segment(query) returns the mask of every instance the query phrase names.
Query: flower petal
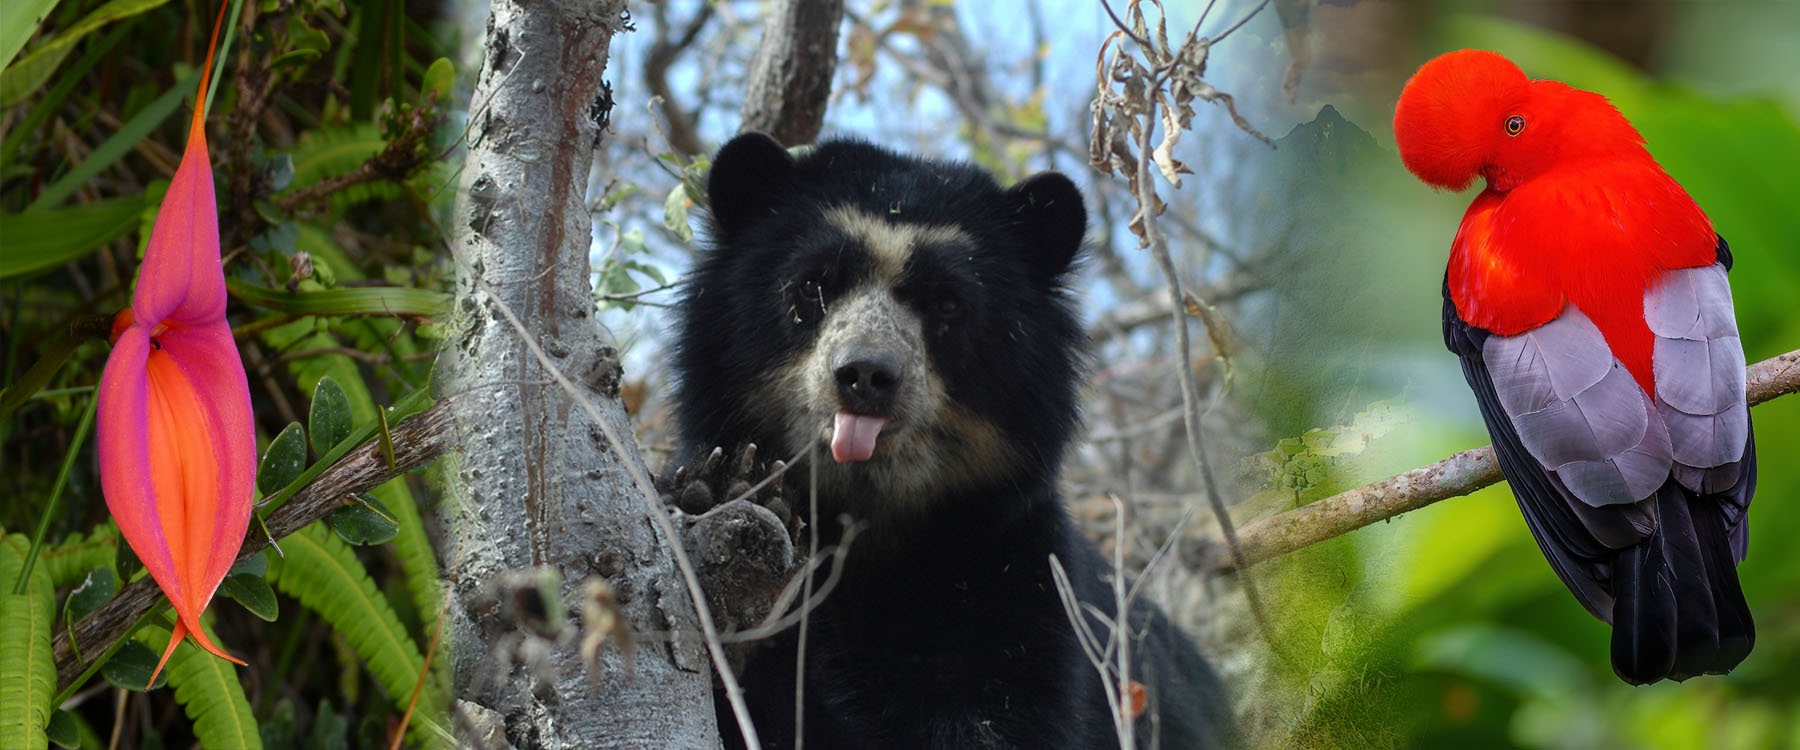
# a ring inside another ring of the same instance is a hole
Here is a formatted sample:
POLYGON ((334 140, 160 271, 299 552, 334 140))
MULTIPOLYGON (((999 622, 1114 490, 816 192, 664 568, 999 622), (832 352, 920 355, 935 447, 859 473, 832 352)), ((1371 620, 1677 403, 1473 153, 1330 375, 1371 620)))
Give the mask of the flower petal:
POLYGON ((153 340, 137 325, 122 333, 102 379, 100 434, 102 482, 108 504, 125 537, 170 600, 180 623, 207 650, 226 659, 232 658, 205 637, 198 620, 240 550, 251 511, 255 461, 254 432, 246 378, 228 325, 223 320, 215 324, 169 328, 153 340))
POLYGON ((151 477, 151 463, 146 412, 150 395, 146 362, 153 347, 146 329, 134 326, 121 332, 107 362, 100 384, 96 431, 102 488, 108 507, 125 538, 151 575, 173 599, 180 597, 175 564, 158 518, 151 477))
POLYGON ((225 319, 226 294, 222 270, 215 193, 203 127, 196 117, 185 152, 156 217, 140 270, 132 306, 137 321, 192 325, 225 319))
MULTIPOLYGON (((203 607, 234 562, 246 532, 252 504, 256 458, 254 423, 246 376, 228 324, 223 323, 170 329, 157 339, 163 348, 151 354, 149 370, 153 392, 167 376, 171 393, 182 389, 196 400, 198 415, 171 423, 171 428, 197 421, 200 435, 172 432, 160 437, 153 429, 149 436, 153 446, 163 439, 186 446, 175 458, 186 464, 206 467, 205 478, 196 480, 206 491, 189 494, 185 536, 193 546, 184 571, 192 581, 203 583, 203 593, 189 591, 197 608, 203 607)), ((189 629, 200 632, 193 622, 189 629)))

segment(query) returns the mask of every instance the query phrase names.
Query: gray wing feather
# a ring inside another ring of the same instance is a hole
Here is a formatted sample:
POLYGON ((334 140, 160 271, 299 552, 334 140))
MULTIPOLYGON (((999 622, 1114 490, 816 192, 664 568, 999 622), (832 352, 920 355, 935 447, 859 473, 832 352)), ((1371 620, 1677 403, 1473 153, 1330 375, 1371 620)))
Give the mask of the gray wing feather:
POLYGON ((1674 473, 1678 481, 1697 492, 1722 492, 1737 483, 1749 434, 1749 414, 1745 399, 1745 360, 1733 313, 1731 293, 1723 265, 1669 271, 1645 295, 1645 315, 1654 336, 1653 360, 1659 411, 1672 436, 1672 456, 1678 465, 1674 473))
POLYGON ((1572 495, 1591 506, 1633 503, 1651 495, 1668 477, 1672 468, 1670 434, 1649 398, 1613 356, 1598 328, 1579 310, 1570 305, 1562 315, 1544 326, 1516 336, 1490 336, 1483 345, 1483 358, 1503 407, 1529 454, 1558 477, 1572 495))

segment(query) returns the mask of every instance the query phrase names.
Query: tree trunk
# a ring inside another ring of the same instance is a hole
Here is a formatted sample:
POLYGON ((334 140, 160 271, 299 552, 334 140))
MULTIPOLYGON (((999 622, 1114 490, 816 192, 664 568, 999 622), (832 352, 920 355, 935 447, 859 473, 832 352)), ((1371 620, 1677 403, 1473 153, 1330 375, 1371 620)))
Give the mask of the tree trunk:
POLYGON ((623 27, 623 0, 574 0, 558 4, 494 0, 487 34, 486 59, 471 102, 467 158, 451 241, 459 269, 458 334, 446 348, 463 455, 451 473, 439 548, 454 581, 450 638, 439 651, 456 658, 457 728, 465 745, 537 747, 705 748, 719 745, 711 697, 712 678, 691 602, 628 467, 643 472, 643 460, 633 443, 615 449, 519 334, 522 327, 619 435, 632 436, 617 390, 618 363, 595 321, 589 278, 590 218, 584 202, 590 167, 612 101, 603 78, 611 37, 623 27), (583 622, 583 588, 594 577, 610 583, 626 628, 637 635, 629 660, 611 639, 594 665, 583 663, 580 641, 599 623, 583 622), (545 616, 517 583, 536 567, 560 573, 560 598, 545 616), (558 603, 569 618, 564 625, 555 615, 558 603))
POLYGON ((766 132, 784 145, 793 146, 814 142, 820 132, 836 65, 837 39, 844 11, 843 0, 775 0, 769 11, 758 48, 750 67, 741 130, 766 132))

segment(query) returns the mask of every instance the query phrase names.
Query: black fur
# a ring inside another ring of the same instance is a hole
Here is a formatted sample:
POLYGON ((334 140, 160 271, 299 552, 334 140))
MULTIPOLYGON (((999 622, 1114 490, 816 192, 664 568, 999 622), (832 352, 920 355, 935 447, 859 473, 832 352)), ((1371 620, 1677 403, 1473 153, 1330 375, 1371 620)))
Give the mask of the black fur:
MULTIPOLYGON (((764 456, 786 458, 805 448, 788 441, 787 414, 771 413, 764 375, 799 359, 819 327, 818 313, 793 298, 810 278, 829 296, 867 280, 873 263, 854 241, 822 218, 831 206, 850 206, 893 223, 955 226, 973 242, 914 248, 894 293, 920 317, 929 359, 951 403, 998 429, 1011 453, 987 480, 937 487, 928 503, 898 513, 882 507, 882 487, 863 485, 818 499, 825 545, 842 535, 839 513, 863 524, 852 544, 842 580, 810 616, 805 667, 805 745, 810 748, 1081 748, 1117 746, 1100 679, 1084 655, 1056 594, 1047 558, 1058 556, 1083 600, 1111 612, 1110 566, 1072 526, 1055 490, 1061 457, 1074 432, 1084 338, 1063 280, 1080 248, 1086 221, 1080 195, 1063 175, 1043 174, 1004 190, 984 171, 969 165, 911 158, 858 142, 830 141, 796 159, 764 135, 739 136, 718 153, 710 178, 712 247, 689 278, 680 307, 675 355, 677 415, 685 455, 755 442, 764 456)), ((1228 704, 1210 667, 1154 606, 1138 605, 1131 619, 1146 636, 1136 643, 1133 678, 1147 683, 1153 711, 1137 724, 1141 747, 1154 730, 1162 748, 1213 747, 1228 739, 1228 704)), ((752 655, 742 676, 756 726, 767 748, 793 746, 796 629, 790 628, 752 655)), ((805 512, 807 466, 788 472, 795 510, 805 512)), ((721 726, 729 745, 740 742, 728 707, 719 700, 721 726)))

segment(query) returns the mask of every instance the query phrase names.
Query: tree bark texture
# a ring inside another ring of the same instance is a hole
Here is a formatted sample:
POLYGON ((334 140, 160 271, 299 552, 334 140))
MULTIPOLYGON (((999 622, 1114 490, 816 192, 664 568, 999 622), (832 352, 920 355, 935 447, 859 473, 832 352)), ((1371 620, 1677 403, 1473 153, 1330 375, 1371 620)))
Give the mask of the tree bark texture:
POLYGON ((618 363, 595 320, 589 277, 590 219, 585 203, 589 172, 612 100, 603 76, 612 36, 623 28, 623 0, 575 0, 559 3, 494 0, 487 32, 486 59, 472 96, 467 157, 451 242, 458 266, 457 336, 448 344, 462 456, 452 475, 440 553, 455 585, 449 616, 456 669, 457 729, 468 745, 546 748, 705 748, 719 745, 711 698, 712 677, 686 590, 626 468, 644 463, 635 445, 612 446, 573 395, 555 381, 502 310, 509 311, 620 435, 632 435, 617 391, 618 363), (629 658, 610 640, 591 667, 580 655, 581 636, 592 635, 583 620, 582 590, 596 576, 612 586, 625 625, 636 637, 629 658), (551 617, 535 626, 507 603, 506 581, 537 567, 557 571, 566 625, 551 617))
POLYGON ((821 130, 837 62, 837 42, 844 11, 844 0, 776 0, 770 7, 759 46, 750 66, 741 130, 766 132, 787 147, 814 142, 821 130))

